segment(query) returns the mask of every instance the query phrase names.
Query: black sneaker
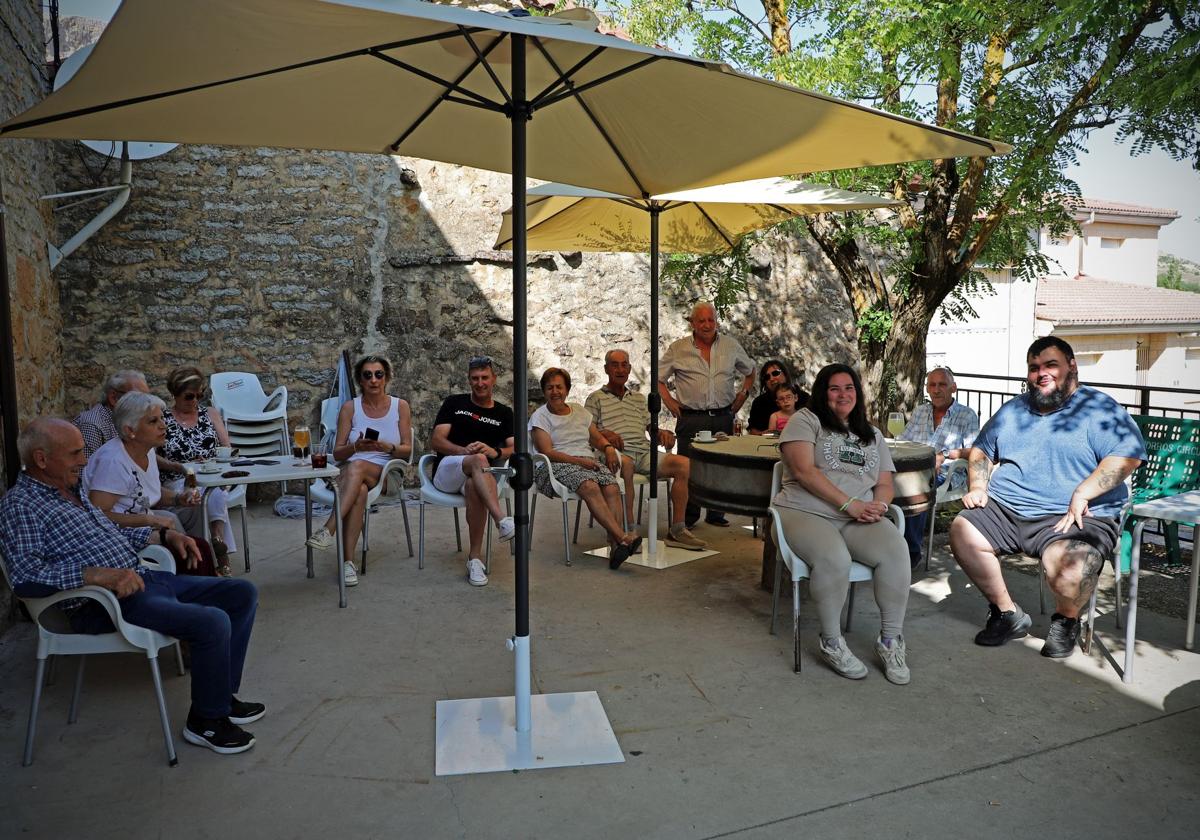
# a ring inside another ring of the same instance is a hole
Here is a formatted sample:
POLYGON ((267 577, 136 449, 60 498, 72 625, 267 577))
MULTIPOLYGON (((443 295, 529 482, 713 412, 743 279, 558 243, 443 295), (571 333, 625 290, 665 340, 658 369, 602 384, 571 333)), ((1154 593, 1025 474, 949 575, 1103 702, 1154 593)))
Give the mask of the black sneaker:
POLYGON ((230 722, 229 718, 209 719, 190 716, 182 732, 184 739, 192 744, 209 748, 215 752, 226 755, 244 752, 253 747, 255 740, 251 734, 230 722))
POLYGON ((231 723, 240 726, 255 722, 264 717, 266 708, 262 703, 242 701, 234 696, 231 700, 231 709, 228 718, 231 723))
POLYGON ((1013 611, 1002 611, 994 604, 989 604, 989 614, 984 628, 976 635, 974 640, 977 645, 986 646, 1000 646, 1013 639, 1024 637, 1027 633, 1032 624, 1032 619, 1017 606, 1013 611))
POLYGON ((1079 637, 1080 625, 1078 618, 1068 618, 1056 612, 1052 617, 1051 622, 1044 645, 1040 652, 1042 656, 1059 659, 1070 657, 1074 652, 1079 637))

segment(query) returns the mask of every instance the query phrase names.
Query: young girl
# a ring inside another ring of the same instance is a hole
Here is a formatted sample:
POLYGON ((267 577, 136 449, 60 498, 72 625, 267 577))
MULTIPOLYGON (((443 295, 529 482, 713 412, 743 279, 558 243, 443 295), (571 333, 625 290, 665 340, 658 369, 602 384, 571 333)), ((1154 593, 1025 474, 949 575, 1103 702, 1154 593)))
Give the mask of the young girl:
POLYGON ((776 404, 779 409, 770 416, 768 429, 775 432, 781 432, 796 412, 798 405, 798 396, 797 389, 792 384, 788 383, 778 387, 775 393, 776 404))

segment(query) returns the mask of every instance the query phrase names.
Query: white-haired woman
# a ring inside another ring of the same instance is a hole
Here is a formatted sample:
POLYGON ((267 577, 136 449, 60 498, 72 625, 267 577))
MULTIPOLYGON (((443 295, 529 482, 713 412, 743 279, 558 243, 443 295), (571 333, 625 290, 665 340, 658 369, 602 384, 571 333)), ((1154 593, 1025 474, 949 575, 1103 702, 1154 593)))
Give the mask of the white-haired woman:
MULTIPOLYGON (((161 486, 155 450, 165 442, 166 432, 163 416, 164 402, 153 394, 131 391, 120 398, 113 410, 113 421, 119 435, 101 446, 88 461, 83 474, 82 485, 91 502, 118 525, 185 531, 194 537, 204 535, 198 492, 192 491, 177 492, 161 486)), ((230 568, 214 569, 212 547, 202 539, 197 539, 201 557, 201 565, 187 570, 192 573, 230 575, 230 568)))

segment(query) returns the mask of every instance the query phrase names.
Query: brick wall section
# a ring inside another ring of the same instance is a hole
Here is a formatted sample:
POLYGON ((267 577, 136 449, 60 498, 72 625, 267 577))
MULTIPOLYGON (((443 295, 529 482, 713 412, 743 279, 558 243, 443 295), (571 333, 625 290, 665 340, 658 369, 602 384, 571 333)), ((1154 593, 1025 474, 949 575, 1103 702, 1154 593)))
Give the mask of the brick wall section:
MULTIPOLYGON (((12 305, 17 394, 21 424, 40 414, 61 414, 64 406, 58 287, 50 275, 46 249, 47 233, 52 220, 37 197, 54 191, 52 148, 47 144, 31 141, 5 141, 0 144, 0 177, 3 181, 8 272, 12 305)), ((47 89, 43 65, 30 62, 41 60, 41 10, 39 0, 0 0, 0 119, 5 119, 41 100, 47 89)), ((9 615, 9 592, 0 586, 0 633, 6 628, 9 615)))

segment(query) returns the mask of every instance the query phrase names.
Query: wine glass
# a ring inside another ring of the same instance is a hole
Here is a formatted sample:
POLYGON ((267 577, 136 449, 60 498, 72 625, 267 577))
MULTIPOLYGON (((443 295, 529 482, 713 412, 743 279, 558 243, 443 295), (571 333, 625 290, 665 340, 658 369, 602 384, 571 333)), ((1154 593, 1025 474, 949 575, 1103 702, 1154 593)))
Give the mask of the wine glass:
POLYGON ((308 455, 311 442, 311 436, 309 427, 303 424, 296 427, 293 431, 293 454, 297 461, 298 465, 304 462, 308 455))
POLYGON ((903 413, 899 412, 892 412, 888 414, 887 424, 887 428, 890 435, 893 439, 897 438, 903 431, 905 427, 905 419, 903 413))

